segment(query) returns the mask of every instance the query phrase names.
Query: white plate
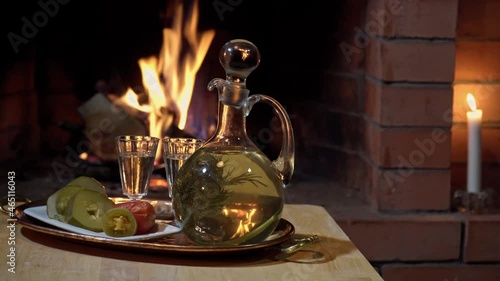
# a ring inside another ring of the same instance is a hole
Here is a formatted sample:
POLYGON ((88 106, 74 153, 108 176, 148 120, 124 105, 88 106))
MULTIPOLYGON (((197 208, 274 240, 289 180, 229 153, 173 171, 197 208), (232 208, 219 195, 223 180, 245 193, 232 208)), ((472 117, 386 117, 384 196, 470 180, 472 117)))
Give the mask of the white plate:
POLYGON ((59 221, 55 219, 52 219, 47 216, 46 206, 39 206, 35 207, 31 207, 24 210, 25 214, 46 223, 64 230, 80 234, 111 239, 129 241, 141 241, 155 239, 163 237, 172 234, 180 232, 180 228, 173 226, 164 221, 157 221, 157 228, 156 232, 142 235, 138 235, 122 237, 114 237, 106 235, 104 232, 96 232, 85 229, 78 227, 59 221))

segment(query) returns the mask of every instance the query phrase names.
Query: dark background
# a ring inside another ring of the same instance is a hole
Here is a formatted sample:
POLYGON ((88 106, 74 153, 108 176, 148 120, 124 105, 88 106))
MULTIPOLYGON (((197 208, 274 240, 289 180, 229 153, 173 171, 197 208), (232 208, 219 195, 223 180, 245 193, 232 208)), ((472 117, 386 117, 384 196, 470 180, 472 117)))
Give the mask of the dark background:
MULTIPOLYGON (((95 81, 101 78, 109 78, 113 75, 119 74, 126 77, 132 69, 137 68, 137 58, 158 54, 161 44, 162 36, 161 31, 164 26, 168 26, 171 12, 167 8, 169 0, 159 1, 83 1, 73 0, 64 5, 54 1, 40 0, 44 3, 58 3, 58 12, 48 18, 47 24, 38 28, 35 36, 26 44, 19 44, 20 53, 33 46, 37 46, 37 54, 42 56, 50 53, 52 48, 65 51, 57 54, 66 60, 68 72, 79 78, 76 86, 79 93, 87 93, 87 89, 94 87, 95 81)), ((312 33, 321 32, 331 28, 331 18, 337 9, 327 9, 322 4, 308 3, 291 4, 286 1, 277 1, 267 2, 262 0, 244 1, 235 1, 218 0, 200 2, 199 30, 215 29, 217 33, 209 53, 217 52, 226 39, 244 38, 251 41, 258 46, 262 56, 262 63, 248 82, 255 84, 255 91, 269 88, 271 84, 285 81, 277 81, 273 77, 283 78, 281 74, 283 68, 293 62, 297 67, 301 67, 326 63, 325 59, 315 58, 314 54, 324 54, 328 47, 326 38, 317 37, 312 33), (214 5, 221 9, 228 8, 218 13, 214 5), (229 6, 231 1, 236 6, 229 6)), ((16 60, 16 55, 6 34, 12 32, 22 36, 23 16, 33 23, 33 16, 42 9, 38 1, 11 1, 9 7, 2 10, 1 66, 3 71, 8 70, 10 63, 16 60)), ((186 8, 194 1, 184 1, 186 8)), ((81 94, 81 99, 86 99, 85 94, 81 94)))

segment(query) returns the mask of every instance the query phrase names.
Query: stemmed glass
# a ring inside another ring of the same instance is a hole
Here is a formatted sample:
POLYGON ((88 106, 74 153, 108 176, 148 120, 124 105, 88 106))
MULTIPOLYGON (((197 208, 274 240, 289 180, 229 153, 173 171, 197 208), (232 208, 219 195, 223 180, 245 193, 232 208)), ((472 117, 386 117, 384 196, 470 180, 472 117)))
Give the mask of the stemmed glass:
POLYGON ((139 200, 147 195, 156 155, 159 142, 159 138, 149 136, 133 135, 122 135, 116 137, 116 145, 118 156, 119 167, 123 194, 127 196, 131 201, 139 200))
POLYGON ((169 195, 171 199, 173 192, 175 178, 179 169, 191 155, 205 143, 203 140, 194 138, 179 138, 165 137, 163 140, 164 155, 164 159, 166 172, 167 181, 169 190, 169 195))

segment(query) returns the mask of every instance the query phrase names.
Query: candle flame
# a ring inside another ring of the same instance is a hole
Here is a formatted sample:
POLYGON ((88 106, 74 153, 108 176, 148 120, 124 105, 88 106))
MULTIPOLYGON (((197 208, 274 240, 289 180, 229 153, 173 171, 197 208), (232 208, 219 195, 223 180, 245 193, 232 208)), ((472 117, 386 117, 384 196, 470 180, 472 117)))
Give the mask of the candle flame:
POLYGON ((477 109, 476 102, 474 96, 470 93, 468 93, 466 99, 467 97, 467 102, 469 106, 472 111, 476 111, 477 109))

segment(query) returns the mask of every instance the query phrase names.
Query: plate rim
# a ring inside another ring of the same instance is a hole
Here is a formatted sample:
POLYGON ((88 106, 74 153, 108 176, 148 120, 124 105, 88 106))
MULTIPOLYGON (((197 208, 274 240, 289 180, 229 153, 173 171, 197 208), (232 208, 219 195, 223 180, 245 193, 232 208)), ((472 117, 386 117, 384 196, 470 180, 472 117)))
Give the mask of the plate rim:
MULTIPOLYGON (((257 243, 241 245, 229 246, 183 245, 178 244, 162 243, 159 242, 164 236, 154 239, 142 241, 125 240, 121 240, 103 237, 80 234, 61 229, 32 217, 24 213, 24 210, 31 207, 41 206, 46 204, 46 200, 40 200, 21 205, 15 208, 15 213, 16 223, 34 231, 44 233, 53 237, 77 243, 95 246, 103 246, 109 248, 120 250, 131 250, 143 252, 160 253, 185 254, 196 254, 213 255, 242 253, 274 247, 285 243, 290 240, 295 232, 295 228, 293 224, 284 218, 280 218, 277 229, 279 227, 286 229, 285 233, 277 238, 257 243), (35 223, 28 221, 33 219, 35 223)), ((185 236, 182 232, 170 234, 165 236, 181 235, 185 236)))
POLYGON ((23 213, 32 218, 56 228, 66 231, 70 233, 75 233, 89 236, 98 238, 99 237, 113 240, 113 241, 117 240, 130 241, 143 241, 156 239, 160 239, 165 236, 182 231, 179 227, 167 224, 165 220, 161 220, 163 225, 167 225, 175 228, 175 231, 165 232, 166 230, 162 232, 158 232, 147 234, 130 236, 122 237, 115 237, 117 238, 107 236, 87 234, 75 231, 71 231, 70 228, 80 229, 79 227, 68 225, 68 227, 58 226, 61 224, 65 224, 57 220, 54 220, 54 223, 49 222, 52 220, 47 216, 43 218, 39 218, 39 217, 32 214, 28 214, 26 211, 30 209, 40 208, 44 208, 46 213, 46 205, 42 205, 38 206, 31 206, 23 209, 23 213))

